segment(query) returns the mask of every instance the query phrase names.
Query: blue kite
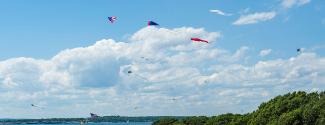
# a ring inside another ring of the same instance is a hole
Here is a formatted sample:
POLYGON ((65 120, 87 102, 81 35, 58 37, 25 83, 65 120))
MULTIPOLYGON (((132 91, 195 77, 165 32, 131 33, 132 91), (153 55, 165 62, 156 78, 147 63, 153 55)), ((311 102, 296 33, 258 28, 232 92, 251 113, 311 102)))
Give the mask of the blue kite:
POLYGON ((159 26, 159 24, 153 21, 148 21, 148 26, 159 26))

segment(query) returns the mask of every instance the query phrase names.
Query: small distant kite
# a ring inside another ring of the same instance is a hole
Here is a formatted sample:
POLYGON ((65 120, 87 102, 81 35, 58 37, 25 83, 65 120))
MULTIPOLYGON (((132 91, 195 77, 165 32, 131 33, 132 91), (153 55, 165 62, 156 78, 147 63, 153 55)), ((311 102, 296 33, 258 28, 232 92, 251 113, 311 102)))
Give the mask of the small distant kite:
POLYGON ((150 81, 148 79, 142 76, 135 73, 132 72, 134 71, 129 70, 127 71, 128 75, 132 75, 139 79, 146 81, 150 81))
POLYGON ((302 52, 302 48, 298 48, 296 51, 299 53, 302 52))
POLYGON ((174 98, 172 98, 168 100, 176 101, 178 99, 174 98))
POLYGON ((191 38, 192 41, 197 42, 201 42, 210 43, 206 40, 205 40, 198 38, 191 38))
POLYGON ((31 106, 37 108, 44 109, 44 107, 41 107, 34 104, 31 104, 31 106))
POLYGON ((181 100, 182 97, 173 97, 169 99, 168 100, 174 101, 181 100))
POLYGON ((142 56, 141 59, 142 62, 147 63, 153 63, 156 62, 152 59, 145 57, 142 56))
POLYGON ((115 16, 111 16, 113 17, 108 17, 108 20, 112 23, 114 23, 117 19, 117 17, 115 16))
POLYGON ((233 14, 226 13, 220 10, 214 9, 216 10, 210 10, 211 13, 215 13, 219 15, 226 16, 231 16, 233 14))
POLYGON ((148 26, 159 26, 159 24, 153 21, 148 21, 148 26))
POLYGON ((149 61, 149 58, 143 57, 140 58, 143 59, 147 61, 149 61))

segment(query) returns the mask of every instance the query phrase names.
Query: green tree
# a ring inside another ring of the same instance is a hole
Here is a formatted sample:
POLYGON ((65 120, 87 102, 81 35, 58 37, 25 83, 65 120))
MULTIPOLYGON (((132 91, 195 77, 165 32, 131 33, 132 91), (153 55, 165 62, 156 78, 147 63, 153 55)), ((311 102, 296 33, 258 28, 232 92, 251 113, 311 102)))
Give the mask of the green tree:
POLYGON ((177 122, 177 119, 173 118, 163 118, 159 120, 154 122, 153 125, 171 125, 176 122, 177 122))
POLYGON ((198 116, 200 117, 195 116, 193 117, 191 117, 183 119, 182 122, 187 125, 204 125, 209 118, 204 116, 198 116))
POLYGON ((246 115, 243 116, 238 114, 233 114, 229 113, 227 114, 216 116, 215 116, 211 118, 207 121, 206 125, 242 125, 246 124, 247 120, 245 119, 246 115))

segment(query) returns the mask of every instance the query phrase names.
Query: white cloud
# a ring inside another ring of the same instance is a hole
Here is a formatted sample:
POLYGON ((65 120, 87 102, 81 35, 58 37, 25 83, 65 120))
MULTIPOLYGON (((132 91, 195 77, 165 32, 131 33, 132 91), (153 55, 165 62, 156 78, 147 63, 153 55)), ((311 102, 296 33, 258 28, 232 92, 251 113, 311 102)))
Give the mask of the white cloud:
POLYGON ((219 15, 226 16, 231 16, 233 14, 227 13, 226 13, 220 10, 214 9, 215 10, 210 10, 211 13, 215 13, 219 15))
POLYGON ((276 12, 272 11, 273 12, 264 12, 251 14, 242 16, 233 23, 235 25, 241 25, 254 24, 260 22, 269 20, 273 19, 276 15, 276 12))
POLYGON ((311 0, 282 0, 281 6, 284 8, 290 8, 294 6, 301 6, 307 4, 311 2, 311 0))
POLYGON ((209 115, 230 112, 238 113, 243 109, 247 112, 255 109, 258 104, 269 99, 273 96, 295 90, 304 90, 308 91, 319 90, 324 90, 325 68, 325 58, 312 53, 303 53, 288 59, 282 59, 259 61, 254 64, 245 64, 248 55, 249 47, 244 46, 234 51, 225 50, 217 47, 217 40, 221 36, 219 32, 208 32, 203 29, 199 29, 186 27, 173 29, 146 27, 133 34, 128 42, 118 42, 111 39, 106 39, 98 41, 93 45, 65 50, 60 52, 52 58, 47 60, 42 60, 30 58, 14 58, 6 60, 0 62, 0 110, 8 114, 1 114, 0 117, 31 117, 35 118, 44 117, 86 117, 90 111, 105 115, 209 115), (189 40, 193 36, 203 38, 213 42, 209 44, 194 43, 189 40), (30 103, 46 106, 46 112, 29 107, 30 103), (172 101, 171 98, 177 98, 177 101, 172 101), (134 107, 139 107, 135 112, 134 107), (129 69, 132 73, 128 73, 129 69))
POLYGON ((265 50, 261 50, 259 54, 262 58, 263 57, 269 55, 272 51, 272 49, 263 49, 265 50))

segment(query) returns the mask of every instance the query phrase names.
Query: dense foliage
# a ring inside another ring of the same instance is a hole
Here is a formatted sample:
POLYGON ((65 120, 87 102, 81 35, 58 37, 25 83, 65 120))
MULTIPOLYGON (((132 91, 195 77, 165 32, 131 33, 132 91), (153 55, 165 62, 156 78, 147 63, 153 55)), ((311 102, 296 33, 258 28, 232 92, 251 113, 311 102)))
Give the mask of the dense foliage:
POLYGON ((278 96, 266 103, 261 104, 256 111, 244 115, 238 114, 225 114, 217 116, 209 117, 199 116, 201 117, 190 117, 183 119, 177 120, 173 118, 167 118, 161 119, 153 123, 153 125, 325 125, 325 92, 317 93, 309 93, 298 91, 300 92, 295 92, 286 94, 282 96, 278 96))
POLYGON ((177 120, 177 119, 171 117, 169 118, 163 118, 155 122, 154 125, 170 125, 178 121, 177 120))

